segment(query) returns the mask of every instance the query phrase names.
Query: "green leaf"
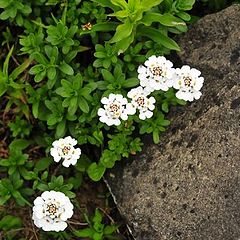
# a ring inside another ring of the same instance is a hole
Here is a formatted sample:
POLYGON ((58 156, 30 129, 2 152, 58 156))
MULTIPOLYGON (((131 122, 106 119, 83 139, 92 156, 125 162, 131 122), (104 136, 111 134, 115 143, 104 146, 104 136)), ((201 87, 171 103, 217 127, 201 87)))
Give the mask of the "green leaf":
POLYGON ((72 67, 65 62, 63 60, 63 62, 59 67, 60 70, 64 73, 68 75, 73 75, 74 73, 74 71, 72 67))
POLYGON ((39 82, 43 80, 46 75, 46 70, 44 70, 36 74, 34 78, 35 82, 39 82))
POLYGON ((8 76, 8 70, 10 57, 11 57, 13 52, 14 46, 10 49, 9 53, 8 53, 6 58, 3 64, 3 74, 4 76, 8 76))
POLYGON ((125 18, 129 16, 130 15, 128 10, 121 10, 116 12, 115 12, 111 14, 108 14, 108 16, 113 16, 119 18, 125 18))
POLYGON ((26 140, 20 139, 16 140, 14 140, 9 146, 10 152, 17 153, 21 153, 21 151, 28 147, 30 144, 30 142, 26 140))
POLYGON ((23 72, 27 69, 31 62, 31 61, 32 60, 28 59, 24 61, 25 62, 13 70, 14 71, 10 74, 9 79, 14 80, 23 72))
POLYGON ((3 217, 0 221, 0 229, 4 230, 5 231, 11 230, 19 228, 21 228, 22 224, 21 218, 10 215, 7 215, 3 217))
POLYGON ((102 6, 102 7, 106 7, 110 8, 115 11, 117 8, 115 5, 110 2, 110 0, 91 0, 94 2, 102 6))
POLYGON ((185 11, 190 10, 191 10, 195 2, 195 0, 178 0, 176 6, 177 9, 185 11))
POLYGON ((156 128, 153 132, 153 140, 155 144, 158 144, 159 142, 159 133, 157 129, 156 128))
POLYGON ((147 26, 149 26, 154 22, 158 22, 165 26, 173 27, 178 26, 186 26, 185 22, 180 19, 176 17, 171 14, 167 13, 163 14, 155 13, 149 12, 151 13, 148 13, 143 17, 142 22, 144 24, 147 26))
POLYGON ((125 38, 120 41, 116 43, 115 47, 118 54, 118 55, 125 52, 129 47, 134 40, 134 34, 132 31, 132 34, 126 38, 125 38))
POLYGON ((48 64, 48 62, 45 56, 42 54, 38 52, 34 52, 33 55, 32 55, 35 60, 39 63, 45 66, 49 65, 48 64))
POLYGON ((113 4, 123 9, 127 9, 128 7, 128 5, 126 1, 124 0, 110 0, 112 4, 113 4))
POLYGON ((141 7, 144 11, 148 11, 149 10, 153 7, 158 5, 162 2, 164 1, 162 0, 150 0, 152 1, 148 0, 142 0, 141 3, 141 7))
POLYGON ((131 88, 137 86, 139 83, 139 79, 137 78, 130 78, 126 80, 122 86, 122 87, 127 88, 131 88))
POLYGON ((99 209, 96 208, 94 217, 93 218, 93 222, 96 223, 101 223, 103 218, 101 212, 100 213, 99 209))
POLYGON ((1 75, 0 77, 0 97, 4 95, 3 94, 8 90, 8 85, 1 81, 2 80, 4 79, 1 79, 1 75))
POLYGON ((138 33, 139 35, 148 37, 152 39, 154 41, 160 44, 169 49, 173 50, 180 51, 180 48, 176 42, 167 36, 163 34, 162 33, 162 32, 153 28, 142 26, 137 30, 139 30, 138 33))
POLYGON ((5 0, 0 0, 0 8, 4 8, 8 7, 11 3, 11 1, 5 0))
POLYGON ((36 171, 39 172, 44 170, 48 168, 52 162, 52 159, 49 157, 45 157, 47 158, 43 158, 38 161, 35 165, 34 169, 35 173, 36 171))
POLYGON ((49 79, 54 79, 56 76, 56 71, 55 67, 51 67, 47 69, 47 75, 49 79))
POLYGON ((115 78, 114 77, 111 73, 112 72, 107 71, 109 70, 103 69, 102 68, 101 72, 104 79, 106 81, 110 83, 114 83, 115 82, 115 78))
POLYGON ((116 32, 112 39, 111 38, 110 43, 113 43, 118 42, 126 38, 131 35, 131 34, 133 30, 133 25, 128 18, 127 18, 125 22, 117 27, 116 32))
POLYGON ((87 102, 83 97, 79 97, 78 104, 79 108, 85 113, 88 113, 89 111, 89 106, 87 102))
POLYGON ((0 159, 0 166, 7 167, 12 165, 10 161, 8 160, 10 159, 0 159))
POLYGON ((167 113, 169 112, 169 106, 168 102, 163 102, 162 105, 162 110, 167 113))
POLYGON ((114 233, 115 231, 116 233, 116 229, 117 230, 119 226, 115 225, 111 225, 113 226, 106 226, 104 229, 104 235, 110 235, 114 233))
POLYGON ((191 19, 191 15, 187 14, 189 13, 182 12, 178 12, 180 13, 176 13, 176 15, 185 21, 190 21, 191 19))
POLYGON ((59 119, 57 118, 58 117, 52 114, 48 117, 47 122, 47 124, 50 126, 52 126, 59 122, 59 119))
POLYGON ((26 168, 22 167, 18 169, 20 170, 19 171, 22 176, 25 180, 32 180, 37 178, 36 172, 35 174, 33 171, 28 171, 26 168))
POLYGON ((59 123, 58 124, 56 130, 56 137, 58 138, 63 137, 66 130, 66 121, 64 121, 66 120, 62 121, 59 123))
POLYGON ((76 113, 78 106, 78 97, 76 96, 71 98, 69 103, 68 112, 70 115, 74 115, 76 113))
POLYGON ((42 64, 38 64, 34 66, 29 70, 29 72, 30 74, 35 75, 43 71, 45 68, 42 64))
POLYGON ((92 238, 93 236, 94 230, 90 228, 86 228, 81 230, 75 231, 74 230, 74 235, 78 237, 88 237, 92 238))
POLYGON ((107 22, 105 23, 98 23, 93 25, 91 29, 92 30, 84 30, 80 32, 80 36, 83 35, 84 35, 96 32, 106 32, 115 31, 117 27, 119 24, 120 23, 111 22, 107 22))
POLYGON ((99 181, 103 176, 105 172, 106 168, 102 165, 101 164, 97 165, 98 164, 94 162, 94 163, 91 164, 87 170, 87 172, 90 178, 94 181, 99 181))

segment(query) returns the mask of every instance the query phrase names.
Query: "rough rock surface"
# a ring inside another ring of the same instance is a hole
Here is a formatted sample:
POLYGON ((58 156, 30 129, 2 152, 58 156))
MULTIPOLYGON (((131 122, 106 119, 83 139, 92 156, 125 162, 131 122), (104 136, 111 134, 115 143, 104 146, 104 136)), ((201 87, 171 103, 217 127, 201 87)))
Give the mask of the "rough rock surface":
POLYGON ((172 121, 172 126, 163 134, 159 145, 147 144, 142 153, 124 165, 118 165, 106 178, 117 203, 120 211, 129 224, 134 236, 137 240, 223 240, 240 240, 240 234, 240 5, 234 5, 221 12, 203 18, 181 39, 180 44, 183 50, 179 56, 182 62, 200 69, 205 77, 205 83, 201 99, 183 108, 179 107, 175 108, 169 117, 172 121))

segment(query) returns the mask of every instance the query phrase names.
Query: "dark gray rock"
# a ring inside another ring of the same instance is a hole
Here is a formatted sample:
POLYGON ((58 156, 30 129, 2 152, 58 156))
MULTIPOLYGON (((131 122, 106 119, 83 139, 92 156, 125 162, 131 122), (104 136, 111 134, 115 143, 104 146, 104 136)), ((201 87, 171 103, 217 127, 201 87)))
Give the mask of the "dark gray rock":
POLYGON ((144 147, 144 151, 132 161, 128 161, 124 166, 118 165, 106 178, 121 213, 127 220, 135 238, 139 240, 240 240, 240 234, 240 88, 240 5, 233 5, 222 12, 204 17, 179 41, 183 50, 179 56, 183 63, 188 64, 201 70, 205 80, 202 98, 186 107, 176 107, 169 116, 173 124, 162 137, 160 145, 148 144, 144 147))

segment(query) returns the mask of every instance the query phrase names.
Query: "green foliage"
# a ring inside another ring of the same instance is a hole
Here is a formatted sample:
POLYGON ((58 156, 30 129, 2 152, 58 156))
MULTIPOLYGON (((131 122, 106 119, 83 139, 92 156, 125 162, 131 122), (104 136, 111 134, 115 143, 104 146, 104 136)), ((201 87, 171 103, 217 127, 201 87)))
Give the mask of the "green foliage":
POLYGON ((61 175, 57 177, 56 176, 52 176, 50 182, 46 183, 40 183, 35 185, 36 188, 41 191, 48 191, 53 190, 62 192, 70 198, 74 198, 76 196, 75 193, 74 193, 70 191, 73 187, 73 185, 71 184, 66 184, 64 183, 64 179, 62 175, 61 175))
POLYGON ((0 19, 3 20, 12 19, 10 20, 16 19, 17 24, 20 26, 22 26, 23 22, 23 17, 25 17, 29 15, 32 11, 31 7, 27 4, 25 4, 23 0, 1 0, 0 3, 0 9, 1 7, 4 11, 0 14, 0 19))
POLYGON ((18 116, 17 116, 15 120, 15 122, 10 122, 8 125, 10 129, 12 132, 12 136, 15 137, 20 136, 21 138, 28 137, 31 131, 32 127, 33 126, 29 126, 28 122, 26 120, 22 119, 18 116))
POLYGON ((125 52, 134 41, 137 36, 144 36, 151 39, 157 43, 165 47, 170 49, 180 51, 179 47, 176 42, 167 36, 169 31, 172 31, 168 27, 175 29, 175 31, 184 32, 187 30, 186 24, 183 20, 187 21, 190 20, 190 16, 185 13, 185 11, 190 10, 194 4, 195 0, 189 0, 167 1, 167 3, 162 0, 149 1, 145 0, 133 0, 127 1, 123 0, 99 1, 93 0, 94 2, 98 2, 101 6, 112 9, 113 13, 109 14, 108 16, 114 17, 120 21, 121 23, 116 27, 116 31, 114 35, 110 40, 109 43, 114 43, 116 51, 120 54, 120 53, 125 52), (157 11, 159 6, 164 6, 165 4, 170 7, 167 12, 163 13, 157 11), (158 23, 162 28, 157 30, 156 27, 152 27, 153 23, 158 23))
POLYGON ((20 218, 16 216, 10 215, 5 215, 0 221, 0 229, 5 235, 7 240, 14 240, 17 234, 17 232, 22 226, 22 222, 21 218, 20 218))
POLYGON ((114 225, 104 225, 106 224, 102 223, 103 219, 101 212, 97 209, 95 210, 95 214, 90 220, 86 215, 85 217, 89 225, 89 227, 79 230, 75 231, 74 234, 75 236, 85 238, 87 237, 93 240, 115 239, 113 235, 116 231, 118 228, 118 226, 114 225))
MULTIPOLYGON (((166 55, 173 51, 180 51, 179 45, 174 40, 176 35, 187 31, 187 26, 191 20, 191 16, 187 11, 191 10, 195 0, 93 0, 89 1, 73 0, 0 0, 0 23, 2 45, 0 57, 0 94, 1 100, 0 123, 7 135, 2 138, 8 147, 3 147, 3 154, 0 159, 0 205, 4 205, 7 209, 9 205, 30 207, 33 199, 44 191, 54 190, 63 192, 71 199, 78 210, 80 205, 75 195, 85 180, 100 181, 106 170, 111 168, 119 161, 141 152, 143 145, 140 134, 151 134, 155 143, 160 142, 160 137, 170 123, 166 117, 172 106, 185 104, 185 102, 178 100, 172 88, 168 92, 156 91, 153 95, 156 100, 156 107, 153 118, 143 121, 133 115, 116 127, 110 127, 100 122, 97 112, 101 105, 101 97, 107 97, 110 93, 121 94, 126 97, 129 90, 139 85, 137 69, 150 55, 166 55), (53 140, 69 135, 77 139, 83 153, 75 166, 64 169, 50 157, 49 152, 53 140)), ((117 239, 115 235, 118 226, 107 225, 98 209, 90 220, 86 217, 89 227, 74 231, 75 238, 72 235, 71 231, 59 233, 40 233, 40 239, 69 239, 87 238, 95 240, 108 239, 117 239)), ((3 231, 5 239, 20 239, 16 229, 25 225, 8 211, 0 221, 0 231, 3 231)))

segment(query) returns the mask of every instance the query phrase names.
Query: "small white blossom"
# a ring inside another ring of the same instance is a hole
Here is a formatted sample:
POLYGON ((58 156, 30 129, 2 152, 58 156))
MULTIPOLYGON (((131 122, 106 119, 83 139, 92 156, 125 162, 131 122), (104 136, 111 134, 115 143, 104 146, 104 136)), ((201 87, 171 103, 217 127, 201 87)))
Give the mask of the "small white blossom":
POLYGON ((176 94, 176 98, 182 99, 186 101, 193 101, 194 99, 198 99, 200 98, 202 94, 200 91, 203 85, 204 79, 203 77, 200 77, 201 73, 200 71, 194 68, 190 68, 189 66, 185 65, 181 67, 183 68, 177 68, 175 74, 173 87, 178 90, 179 90, 176 94))
POLYGON ((98 115, 100 116, 99 120, 104 123, 105 123, 109 126, 116 125, 116 126, 120 125, 121 122, 120 119, 125 120, 129 119, 128 118, 128 116, 126 110, 127 99, 125 98, 120 94, 113 94, 111 93, 107 99, 107 97, 103 97, 101 100, 101 103, 104 104, 103 108, 100 108, 98 111, 98 115))
POLYGON ((139 66, 138 71, 138 77, 140 81, 140 85, 145 88, 152 92, 155 90, 161 90, 166 91, 173 86, 173 76, 175 71, 173 67, 173 63, 162 56, 157 57, 153 55, 143 64, 146 66, 139 66))
POLYGON ((136 110, 139 110, 139 117, 141 120, 145 120, 146 118, 150 118, 153 116, 153 112, 151 112, 155 109, 155 105, 154 105, 156 101, 154 97, 152 97, 148 98, 147 96, 149 95, 149 91, 139 86, 139 87, 132 89, 131 90, 128 94, 127 96, 131 99, 131 103, 128 103, 126 108, 129 115, 134 115, 136 112, 136 110))
POLYGON ((73 213, 73 206, 69 199, 66 195, 61 192, 51 191, 44 191, 40 197, 38 197, 34 200, 33 213, 32 219, 34 220, 34 224, 39 228, 41 228, 45 231, 54 231, 58 232, 60 231, 64 231, 67 226, 66 220, 72 217, 73 213))
POLYGON ((80 157, 81 153, 81 149, 80 148, 76 148, 74 147, 77 143, 77 141, 71 137, 69 135, 68 137, 62 138, 53 142, 52 145, 53 146, 50 150, 50 153, 52 157, 53 157, 55 162, 59 162, 62 158, 63 160, 62 164, 64 167, 68 167, 71 165, 75 165, 80 157))

